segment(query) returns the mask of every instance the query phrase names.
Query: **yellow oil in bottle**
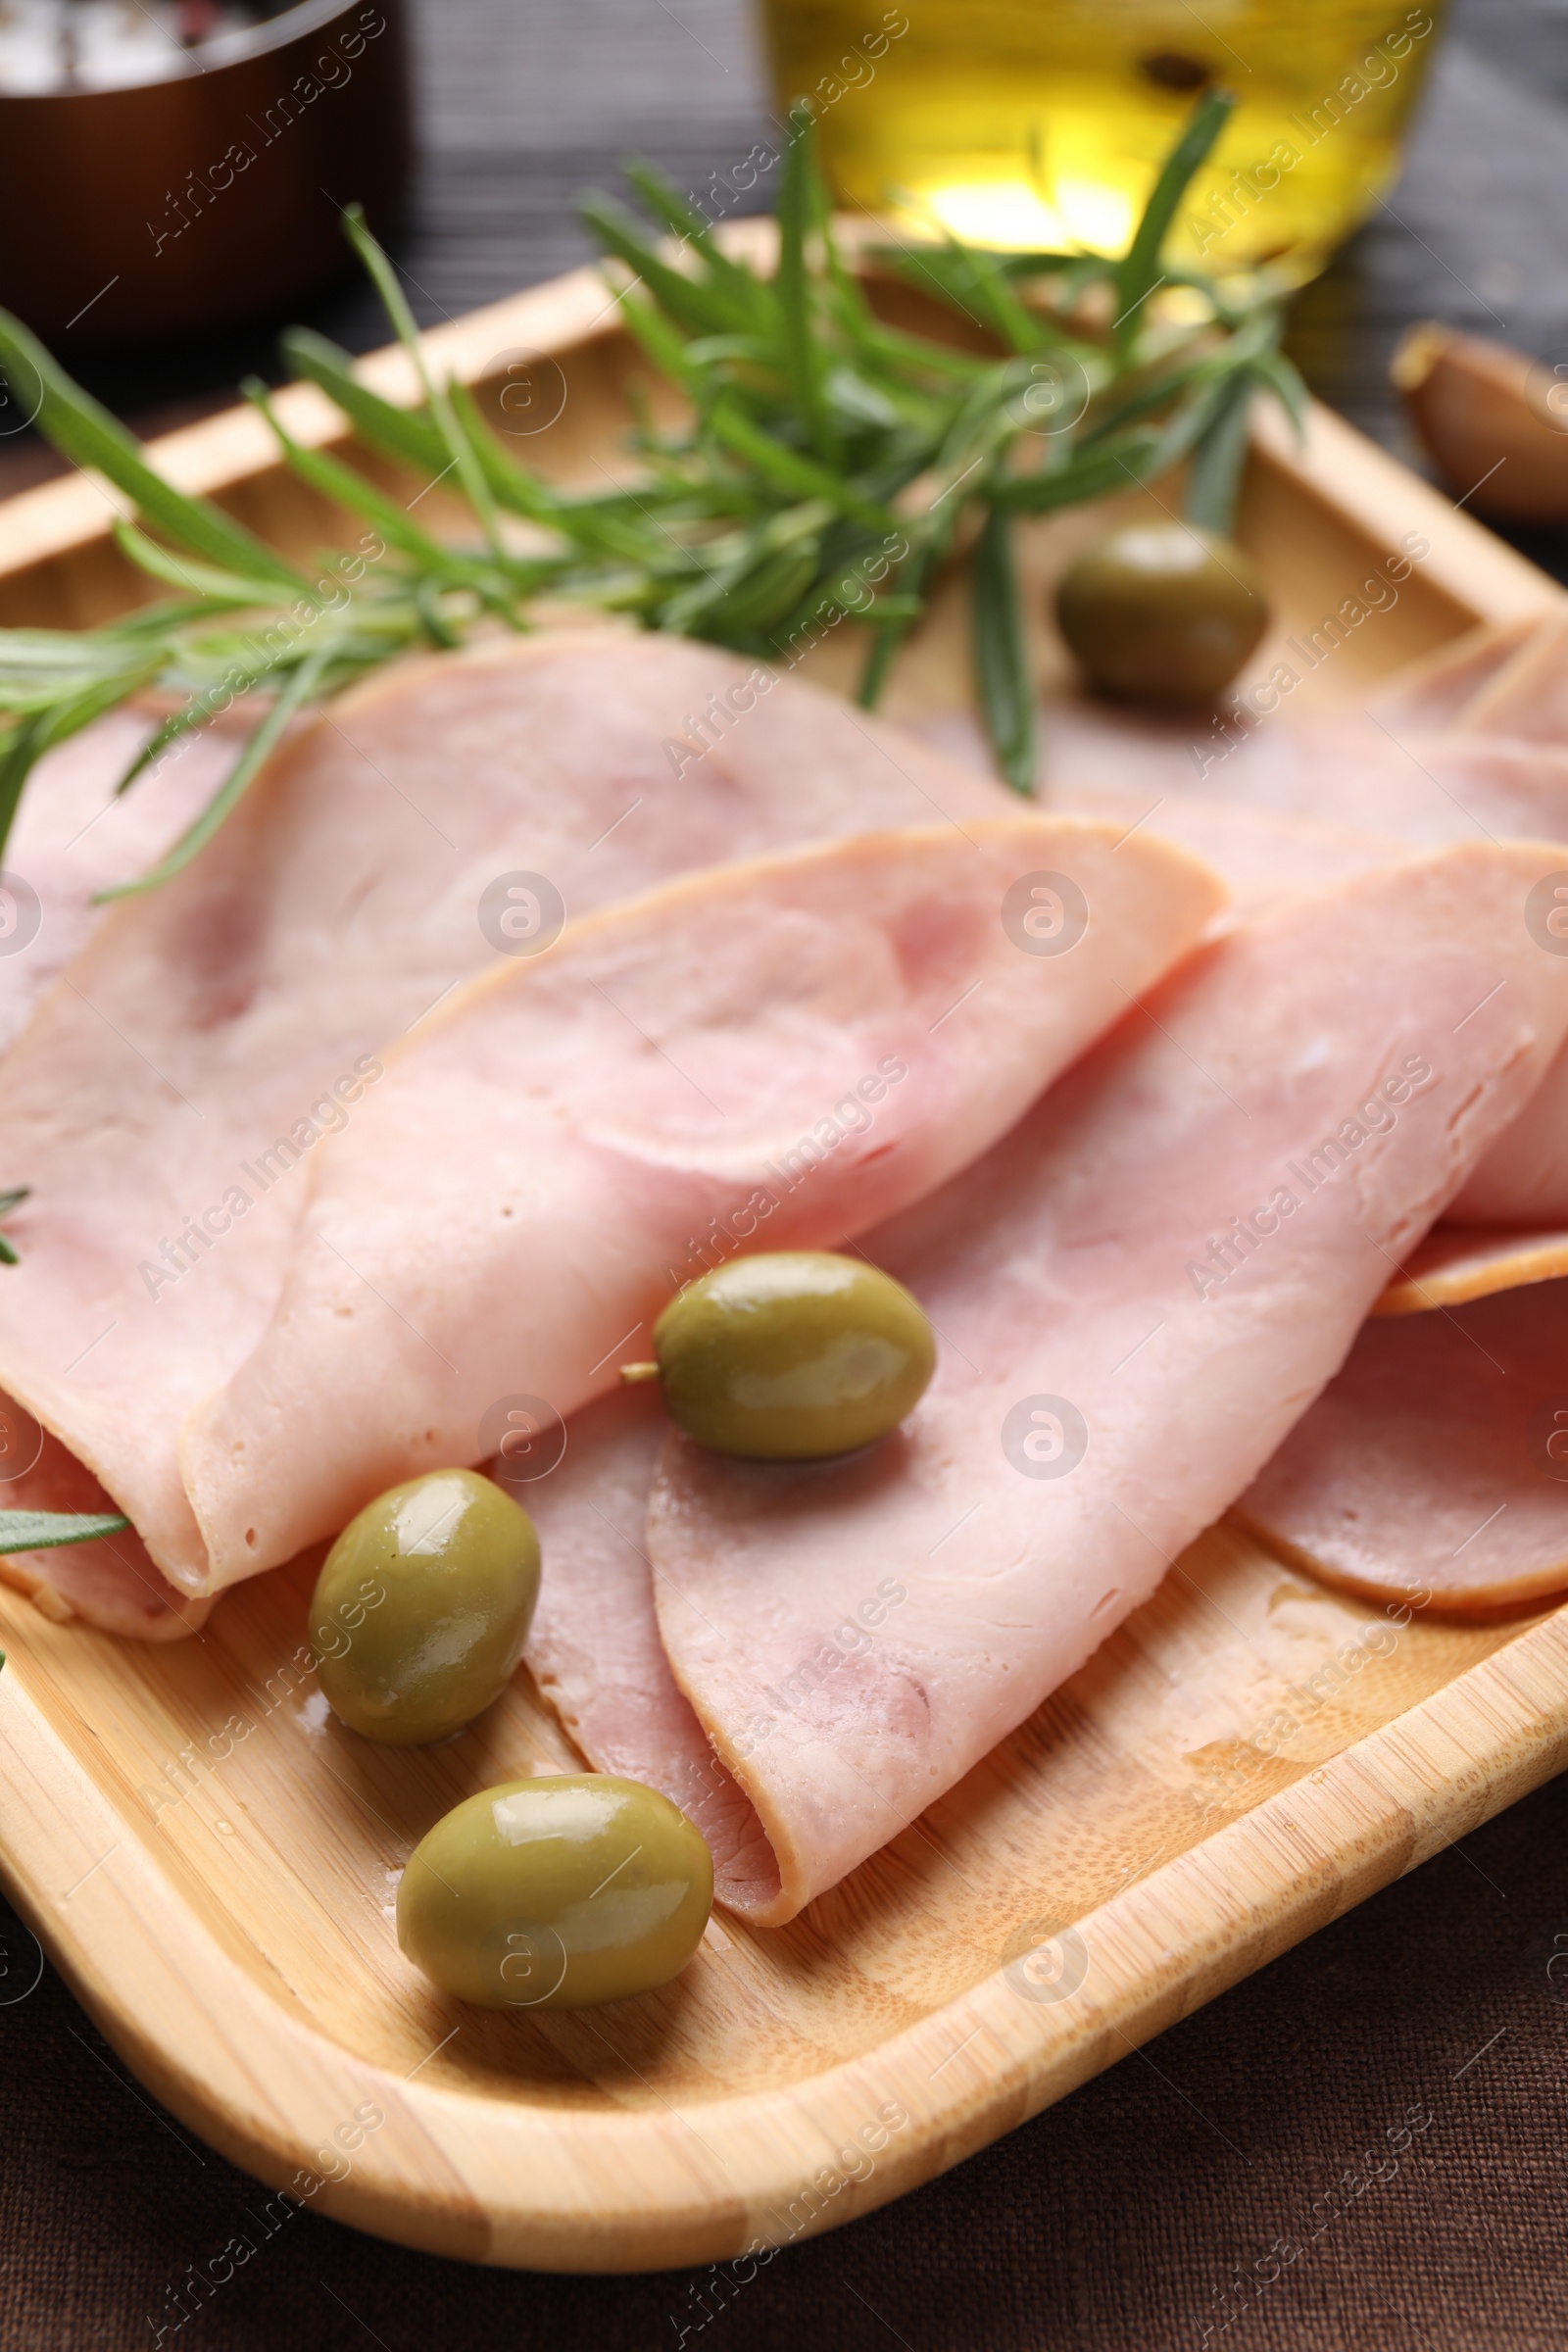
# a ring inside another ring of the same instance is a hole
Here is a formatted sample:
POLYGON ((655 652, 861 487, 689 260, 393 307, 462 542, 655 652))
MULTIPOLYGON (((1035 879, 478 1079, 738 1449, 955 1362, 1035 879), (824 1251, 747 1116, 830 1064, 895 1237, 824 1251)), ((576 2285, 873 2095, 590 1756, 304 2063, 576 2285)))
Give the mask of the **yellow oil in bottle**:
POLYGON ((1123 251, 1158 168, 1200 89, 1219 82, 1240 100, 1218 145, 1190 187, 1167 250, 1174 259, 1224 271, 1271 263, 1294 282, 1310 277, 1390 184, 1397 169, 1399 136, 1437 38, 1443 0, 1205 0, 1200 13, 1183 0, 763 0, 780 108, 803 95, 814 103, 824 162, 841 203, 999 247, 1123 251))

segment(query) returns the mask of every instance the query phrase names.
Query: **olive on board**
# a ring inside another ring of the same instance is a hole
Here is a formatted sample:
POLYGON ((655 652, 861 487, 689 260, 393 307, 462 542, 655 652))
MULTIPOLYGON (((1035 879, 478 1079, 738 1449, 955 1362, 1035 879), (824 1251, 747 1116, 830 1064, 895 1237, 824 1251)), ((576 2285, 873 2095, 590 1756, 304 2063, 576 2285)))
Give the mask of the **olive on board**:
POLYGON ((654 1327, 655 1363, 623 1367, 623 1379, 659 1378, 669 1415, 697 1442, 716 1451, 759 1459, 796 1460, 831 1457, 851 1451, 886 1434, 914 1407, 935 1368, 935 1344, 929 1323, 914 1298, 888 1275, 864 1261, 826 1251, 787 1251, 736 1258, 689 1285, 665 1307, 654 1327))
POLYGON ((1122 699, 1162 704, 1209 704, 1231 682, 1259 644, 1270 614, 1260 576, 1248 555, 1232 542, 1185 522, 1137 523, 1117 530, 1076 560, 1057 586, 1056 617, 1062 635, 1093 686, 1122 699))
POLYGON ((443 1817, 416 1846, 398 1888, 396 1933, 404 1955, 454 1995, 491 2008, 579 2008, 621 1999, 662 1985, 686 1966, 702 1936, 711 1909, 713 1876, 710 1852, 702 1835, 667 1797, 635 1780, 583 1773, 506 1782, 468 1798, 443 1817))
POLYGON ((529 1516, 489 1479, 469 1469, 436 1471, 390 1489, 362 1510, 336 1540, 320 1571, 311 1605, 309 1631, 320 1686, 334 1713, 361 1735, 386 1743, 416 1744, 441 1739, 470 1721, 498 1697, 515 1672, 536 1600, 541 1567, 538 1541, 529 1516))

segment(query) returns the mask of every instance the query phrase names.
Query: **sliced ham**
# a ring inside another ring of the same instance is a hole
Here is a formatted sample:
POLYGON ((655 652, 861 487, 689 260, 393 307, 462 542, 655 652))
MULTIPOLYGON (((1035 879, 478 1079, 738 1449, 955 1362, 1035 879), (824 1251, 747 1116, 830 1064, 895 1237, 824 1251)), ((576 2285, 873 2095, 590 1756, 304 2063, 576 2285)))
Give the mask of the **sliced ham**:
MULTIPOLYGON (((1393 807, 1365 808, 1351 787, 1319 795, 1300 774, 1301 745, 1294 733, 1281 748, 1290 777, 1289 792, 1256 792, 1250 771, 1226 779, 1225 790, 1207 791, 1198 780, 1190 736, 1174 737, 1170 724, 1086 704, 1054 708, 1051 716, 1052 767, 1043 800, 1053 809, 1095 815, 1190 849, 1223 876, 1230 896, 1225 920, 1241 919, 1297 891, 1321 887, 1407 856, 1411 847, 1464 837, 1486 838, 1483 823, 1458 828, 1447 806, 1436 823, 1425 810, 1412 809, 1402 775, 1393 807)), ((927 728, 928 738, 980 772, 990 761, 977 720, 952 713, 927 728)), ((1360 742, 1336 742, 1330 763, 1357 775, 1386 763, 1386 744, 1375 738, 1369 756, 1360 742)))
MULTIPOLYGON (((176 1640, 200 1629, 212 1602, 182 1593, 163 1577, 134 1531, 128 1529, 92 1542, 39 1551, 0 1554, 0 1579, 28 1594, 44 1615, 60 1623, 78 1617, 116 1635, 153 1641, 176 1640)), ((0 1397, 0 1508, 80 1513, 113 1511, 117 1505, 90 1472, 9 1397, 0 1397)))
POLYGON ((730 1906, 761 1914, 777 1902, 778 1865, 756 1812, 710 1743, 694 1709, 673 1680, 660 1635, 645 1527, 649 1493, 667 1425, 657 1395, 645 1388, 602 1397, 571 1418, 562 1458, 537 1479, 517 1479, 517 1465, 502 1457, 490 1466, 534 1517, 550 1572, 543 1577, 525 1656, 536 1683, 581 1749, 604 1771, 624 1773, 661 1788, 697 1824, 713 1853, 716 1876, 730 1906))
POLYGON ((1529 741, 1561 751, 1568 742, 1568 607, 1548 614, 1511 648, 1506 660, 1477 683, 1455 715, 1455 724, 1468 732, 1529 741))
MULTIPOLYGON (((939 1375, 909 1423, 884 1446, 838 1464, 788 1466, 727 1462, 671 1436, 653 1494, 647 1534, 657 1614, 673 1680, 764 1827, 779 1870, 779 1893, 758 1905, 755 1870, 724 1896, 769 1923, 787 1919, 908 1822, 1037 1706, 1152 1589, 1175 1556, 1248 1486, 1343 1360, 1384 1281, 1538 1080, 1568 1025, 1568 967, 1536 952, 1516 919, 1521 897, 1555 851, 1455 848, 1263 915, 1192 960, 1040 1103, 984 1161, 862 1244, 925 1302, 941 1340, 939 1375)), ((552 1557, 564 1608, 571 1562, 552 1557)))
MULTIPOLYGON (((1568 612, 1554 609, 1526 631, 1495 631, 1491 650, 1505 657, 1472 679, 1446 734, 1399 746, 1450 805, 1453 834, 1477 825, 1494 837, 1530 833, 1568 844, 1568 612)), ((1479 1165, 1448 1213, 1454 1224, 1542 1229, 1543 1264, 1549 1258, 1551 1230, 1568 1223, 1568 1056, 1549 1075, 1520 1119, 1479 1165)), ((1554 876, 1542 904, 1520 910, 1543 953, 1568 953, 1568 938, 1560 937, 1568 896, 1557 902, 1554 876)), ((1509 1250, 1510 1280, 1518 1280, 1521 1254, 1509 1250)), ((1568 882, 1567 849, 1559 877, 1568 882)))
POLYGON ((1288 816, 1185 792, 1160 796, 1107 784, 1079 799, 1078 809, 1118 823, 1130 833, 1144 829, 1200 857, 1224 878, 1229 894, 1224 922, 1238 921, 1298 891, 1324 887, 1407 856, 1410 845, 1398 836, 1288 816))
POLYGON ((1541 613, 1519 616, 1501 624, 1482 624, 1403 666, 1368 696, 1365 710, 1395 731, 1432 732, 1466 724, 1477 701, 1522 650, 1535 644, 1541 634, 1555 627, 1555 609, 1541 613))
MULTIPOLYGON (((1238 1510, 1284 1556, 1370 1595, 1430 1592, 1434 1606, 1480 1611, 1515 1605, 1568 1585, 1568 1500, 1528 1431, 1563 1359, 1562 1277, 1568 1276, 1568 1057, 1560 1055, 1524 1110, 1485 1155, 1440 1223, 1418 1243, 1377 1301, 1378 1317, 1426 1316, 1421 1328, 1402 1335, 1368 1326, 1343 1371, 1293 1433, 1238 1510), (1469 1304, 1507 1291, 1528 1293, 1487 1314, 1469 1304)), ((1568 842, 1568 619, 1558 613, 1476 636, 1413 670, 1373 705, 1374 716, 1443 798, 1410 792, 1412 816, 1461 830, 1549 829, 1568 842)), ((1236 866, 1221 828, 1209 829, 1210 854, 1225 872, 1236 866)), ((1544 954, 1553 935, 1539 912, 1532 933, 1544 954)), ((1387 781, 1375 806, 1388 815, 1387 781)))
MULTIPOLYGON (((1099 812, 1196 849, 1225 877, 1238 912, 1388 861, 1396 842, 1407 848, 1466 840, 1553 839, 1565 844, 1560 875, 1568 886, 1568 612, 1555 608, 1530 621, 1475 633, 1407 671, 1358 712, 1292 718, 1288 704, 1258 721, 1211 730, 1164 720, 1130 722, 1096 706, 1063 711, 1053 722, 1052 804, 1099 812)), ((1484 1159, 1447 1212, 1450 1222, 1538 1234, 1549 1262, 1549 1236, 1568 1224, 1568 1058, 1565 1054, 1517 1122, 1484 1159)), ((1568 953, 1568 887, 1560 904, 1519 909, 1544 953, 1568 953)), ((1518 1281, 1529 1250, 1509 1250, 1506 1279, 1518 1281)))
MULTIPOLYGON (((1135 712, 1085 698, 1052 707, 1044 799, 1054 808, 1102 814, 1192 848, 1225 876, 1236 913, 1250 912, 1287 895, 1370 869, 1410 849, 1466 840, 1568 838, 1568 727, 1551 736, 1544 683, 1561 669, 1565 625, 1555 613, 1475 632, 1405 669, 1361 708, 1297 712, 1287 694, 1266 711, 1172 716, 1135 712)), ((952 711, 926 722, 930 739, 978 770, 989 767, 989 755, 974 715, 952 711)), ((1298 644, 1292 659, 1304 670, 1311 653, 1298 644)))
MULTIPOLYGON (((1564 1334, 1556 1285, 1568 1272, 1568 1059, 1560 1057, 1520 1116, 1489 1151, 1439 1225, 1418 1244, 1378 1301, 1378 1316, 1431 1315, 1419 1333, 1401 1338, 1368 1329, 1344 1371, 1287 1442, 1242 1508, 1284 1555, 1380 1596, 1427 1586, 1443 1606, 1481 1609, 1508 1605, 1567 1584, 1563 1500, 1521 1441, 1518 1390, 1544 1375, 1564 1334), (1465 1303, 1543 1283, 1551 1289, 1471 1326, 1465 1303), (1494 1368, 1506 1341, 1521 1349, 1515 1380, 1503 1387, 1494 1368)), ((1377 822, 1402 821, 1406 829, 1463 834, 1548 831, 1568 842, 1568 619, 1554 612, 1535 621, 1478 633, 1408 671, 1370 705, 1377 791, 1367 805, 1377 822)), ((1228 768, 1233 792, 1249 791, 1267 767, 1273 807, 1344 807, 1344 790, 1313 777, 1313 760, 1334 734, 1310 722, 1282 748, 1251 742, 1228 768)), ((1244 864, 1244 842, 1177 790, 1150 821, 1189 840, 1200 839, 1235 889, 1267 895, 1271 818, 1257 810, 1259 857, 1244 864)), ((1296 841, 1273 833, 1278 877, 1311 869, 1296 841)), ((1341 721, 1337 738, 1348 753, 1353 739, 1341 721)), ((1087 805, 1103 806, 1104 793, 1078 796, 1087 805)))
MULTIPOLYGON (((1511 1228, 1521 1233, 1542 1234, 1568 1224, 1568 1057, 1561 1056, 1515 1124, 1483 1159, 1450 1208, 1449 1219, 1457 1227, 1511 1228)), ((1568 879, 1568 849, 1563 850, 1561 870, 1568 879)))
POLYGON ((446 1004, 403 1043, 351 1125, 321 1148, 275 1316, 248 1361, 185 1422, 179 1463, 206 1555, 165 1564, 185 1589, 208 1592, 287 1558, 391 1484, 435 1465, 486 1458, 488 1423, 510 1394, 541 1399, 562 1418, 609 1388, 674 1289, 736 1248, 831 1247, 938 1186, 981 1152, 1198 937, 1221 896, 1208 870, 1170 848, 1077 819, 1018 816, 969 827, 864 836, 692 878, 570 927, 547 955, 511 963, 446 1004), (1083 926, 1064 953, 1034 953, 1064 919, 1083 926))
MULTIPOLYGON (((1398 838, 1410 846, 1438 846, 1454 840, 1568 837, 1568 744, 1553 750, 1517 738, 1454 730, 1396 733, 1367 715, 1335 715, 1295 723, 1275 717, 1227 749, 1221 741, 1200 770, 1191 757, 1149 778, 1151 803, 1158 792, 1230 803, 1255 813, 1398 838)), ((1111 741, 1076 771, 1068 764, 1049 795, 1053 804, 1091 808, 1100 791, 1124 789, 1111 741)))
MULTIPOLYGON (((318 1139, 357 1116, 381 1051, 476 970, 504 962, 477 919, 482 894, 510 873, 543 874, 574 915, 699 864, 819 836, 946 820, 960 849, 965 825, 1017 808, 1010 794, 826 697, 710 648, 603 630, 523 640, 410 663, 346 696, 285 747, 194 866, 156 894, 111 908, 8 1056, 0 1137, 0 1185, 30 1184, 33 1196, 8 1224, 24 1263, 0 1272, 0 1377, 128 1511, 162 1568, 201 1582, 208 1563, 178 1474, 177 1428, 188 1409, 226 1380, 267 1329, 318 1139)), ((43 762, 29 786, 17 838, 50 918, 32 951, 0 963, 0 1026, 23 1009, 26 981, 86 923, 89 890, 141 871, 205 796, 232 746, 208 737, 94 823, 145 727, 125 715, 87 732, 43 762)), ((77 1565, 52 1551, 23 1567, 107 1623, 77 1565)))
POLYGON ((1374 1599, 1401 1596, 1437 1609, 1482 1614, 1543 1598, 1568 1586, 1568 1283, 1558 1281, 1495 1296, 1416 1321, 1405 1318, 1369 1322, 1345 1364, 1236 1506, 1236 1516, 1283 1557, 1374 1599))
POLYGON ((116 787, 151 733, 154 717, 131 704, 106 715, 44 756, 27 780, 4 855, 0 894, 0 1052, 19 1035, 34 1004, 86 942, 104 912, 94 902, 98 893, 137 877, 152 866, 203 809, 238 755, 243 739, 240 720, 219 721, 178 741, 122 797, 116 799, 116 787))

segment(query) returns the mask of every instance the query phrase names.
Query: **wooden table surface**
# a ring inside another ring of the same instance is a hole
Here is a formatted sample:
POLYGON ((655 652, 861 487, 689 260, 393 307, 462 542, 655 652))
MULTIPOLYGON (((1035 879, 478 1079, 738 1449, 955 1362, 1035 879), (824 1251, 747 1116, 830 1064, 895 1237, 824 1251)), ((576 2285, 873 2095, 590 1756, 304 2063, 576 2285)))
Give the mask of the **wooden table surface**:
MULTIPOLYGON (((1163 2352, 1163 2347, 1433 2347, 1524 2352, 1567 2342, 1568 2010, 1553 1956, 1568 1950, 1568 1781, 1557 1782, 926 2191, 843 2232, 784 2252, 739 2294, 697 2275, 568 2280, 485 2273, 386 2247, 302 2211, 262 2239, 263 2193, 146 2099, 47 1967, 35 1984, 30 1938, 0 1915, 0 2344, 9 2352, 198 2341, 217 2352, 378 2345, 386 2352, 593 2347, 906 2347, 906 2352, 1163 2352), (176 2330, 179 2280, 249 2227, 261 2252, 176 2330)), ((751 147, 767 107, 753 27, 740 0, 420 0, 423 166, 401 255, 421 319, 454 315, 570 266, 588 252, 570 201, 637 150, 692 188, 751 147)), ((1298 302, 1293 341, 1316 390, 1402 456, 1412 456, 1385 383, 1386 357, 1404 322, 1429 314, 1568 360, 1568 9, 1563 0, 1462 0, 1436 67, 1403 181, 1344 257, 1298 302)), ((270 350, 261 334, 97 367, 94 387, 145 429, 219 405, 270 350)), ((372 305, 354 293, 318 306, 315 321, 359 349, 384 337, 372 305)), ((24 445, 0 455, 0 493, 38 475, 48 457, 24 445)), ((1563 577, 1568 544, 1561 535, 1520 541, 1563 577)))

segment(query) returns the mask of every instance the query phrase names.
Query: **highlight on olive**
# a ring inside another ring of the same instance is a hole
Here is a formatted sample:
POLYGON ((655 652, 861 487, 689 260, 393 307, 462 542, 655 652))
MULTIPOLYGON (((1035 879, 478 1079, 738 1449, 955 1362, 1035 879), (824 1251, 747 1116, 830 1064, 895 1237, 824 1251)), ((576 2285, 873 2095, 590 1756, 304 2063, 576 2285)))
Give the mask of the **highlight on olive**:
POLYGON ((415 1848, 398 1888, 396 1934, 405 1956, 447 1991, 481 2006, 521 2010, 592 2007, 653 1990, 679 1974, 695 1952, 711 1910, 713 1876, 710 1849, 690 1820, 662 1792, 630 1779, 588 1773, 509 1781, 470 1797, 443 1816, 415 1848))
POLYGON ((1062 636, 1093 686, 1119 699, 1152 704, 1208 705, 1232 682, 1255 650, 1268 625, 1269 608, 1261 577, 1251 560, 1234 542, 1189 523, 1171 520, 1122 526, 1077 559, 1062 577, 1056 594, 1056 618, 1062 636))
POLYGON ((310 1639, 321 1689, 335 1714, 355 1731, 382 1743, 418 1745, 460 1730, 494 1702, 515 1673, 537 1597, 541 1565, 537 1537, 528 1514, 487 1478, 469 1469, 448 1469, 427 1474, 386 1492, 359 1513, 333 1544, 318 1579, 309 1616, 310 1639))
POLYGON ((827 1251, 783 1251, 740 1257, 698 1279, 670 1300, 653 1328, 655 1361, 622 1367, 623 1381, 658 1380, 670 1417, 700 1444, 719 1452, 758 1459, 806 1460, 845 1455, 884 1436, 911 1411, 932 1378, 937 1354, 931 1326, 915 1299, 886 1273, 862 1260, 827 1251))

